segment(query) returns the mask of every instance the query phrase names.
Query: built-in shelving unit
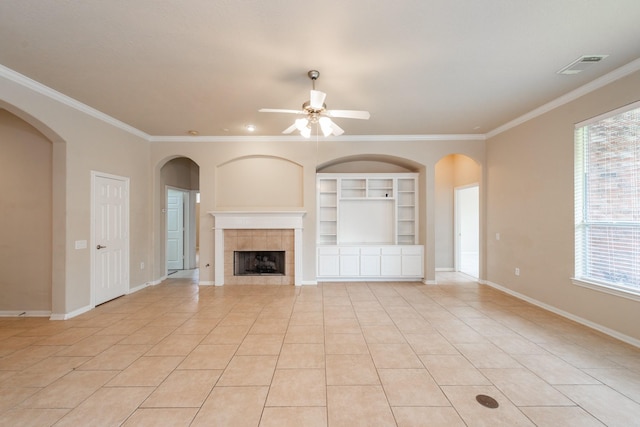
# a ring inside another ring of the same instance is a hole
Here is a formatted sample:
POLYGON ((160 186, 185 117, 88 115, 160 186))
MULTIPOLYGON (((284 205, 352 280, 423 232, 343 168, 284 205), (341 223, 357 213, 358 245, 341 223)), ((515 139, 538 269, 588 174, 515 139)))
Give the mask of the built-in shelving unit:
POLYGON ((423 247, 417 245, 418 216, 417 174, 411 173, 394 174, 373 173, 369 174, 317 174, 318 238, 318 277, 346 277, 350 278, 365 277, 396 278, 422 276, 423 247))

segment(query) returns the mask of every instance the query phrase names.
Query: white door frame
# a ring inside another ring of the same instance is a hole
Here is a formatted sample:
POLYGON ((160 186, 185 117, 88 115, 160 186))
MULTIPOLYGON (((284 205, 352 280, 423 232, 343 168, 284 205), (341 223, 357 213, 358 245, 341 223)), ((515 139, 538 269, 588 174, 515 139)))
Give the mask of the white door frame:
MULTIPOLYGON (((126 280, 129 285, 130 273, 130 194, 129 190, 130 186, 130 178, 91 170, 90 205, 90 241, 89 248, 91 252, 90 261, 90 304, 92 308, 96 306, 95 299, 95 288, 96 284, 95 280, 96 250, 97 241, 96 236, 96 219, 95 204, 96 200, 95 187, 96 178, 100 177, 119 181, 124 183, 126 192, 123 225, 125 228, 125 259, 123 266, 127 280, 126 280)), ((129 288, 123 290, 125 295, 129 290, 129 288)))
MULTIPOLYGON (((192 191, 181 188, 165 185, 165 201, 164 212, 167 212, 168 191, 171 190, 177 191, 183 193, 183 202, 184 210, 183 221, 184 233, 183 237, 184 247, 184 254, 183 269, 190 269, 196 268, 195 227, 195 204, 197 191, 192 191)), ((164 236, 165 256, 165 278, 168 274, 167 261, 167 221, 165 216, 164 236)))
MULTIPOLYGON (((461 236, 461 217, 459 197, 459 193, 460 191, 472 188, 478 188, 478 195, 479 193, 479 183, 468 184, 470 185, 459 186, 454 188, 454 270, 457 272, 461 271, 461 244, 460 240, 461 236)), ((480 254, 478 252, 478 264, 480 254)), ((479 211, 478 213, 478 224, 479 222, 479 211)), ((478 243, 480 236, 478 234, 478 243)), ((480 233, 480 231, 478 227, 478 233, 480 233)))

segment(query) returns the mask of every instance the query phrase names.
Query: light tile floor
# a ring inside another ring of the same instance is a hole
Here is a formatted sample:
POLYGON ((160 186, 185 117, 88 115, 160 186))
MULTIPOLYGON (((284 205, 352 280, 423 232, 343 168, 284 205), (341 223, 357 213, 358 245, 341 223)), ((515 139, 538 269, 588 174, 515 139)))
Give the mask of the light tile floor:
POLYGON ((640 350, 453 273, 440 274, 438 286, 402 282, 334 283, 305 287, 279 286, 251 286, 199 287, 192 272, 178 272, 161 284, 118 299, 71 320, 58 322, 37 318, 0 318, 0 426, 311 426, 629 426, 640 425, 640 350), (480 394, 491 396, 500 404, 495 410, 480 406, 475 397, 480 394))

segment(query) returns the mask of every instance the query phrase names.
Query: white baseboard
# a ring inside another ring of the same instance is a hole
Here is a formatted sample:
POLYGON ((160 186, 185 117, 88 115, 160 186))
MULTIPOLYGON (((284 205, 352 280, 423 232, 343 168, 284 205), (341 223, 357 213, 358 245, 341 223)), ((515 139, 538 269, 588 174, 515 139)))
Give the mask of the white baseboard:
POLYGON ((435 271, 438 272, 455 272, 455 268, 443 267, 441 268, 435 268, 435 271))
POLYGON ((199 281, 198 285, 199 284, 201 286, 214 286, 215 284, 215 282, 213 281, 199 281))
POLYGON ((305 286, 308 285, 312 286, 316 286, 318 285, 318 281, 316 280, 306 280, 308 281, 303 280, 301 283, 301 285, 305 286))
POLYGON ((438 284, 436 280, 426 280, 426 279, 422 281, 423 284, 428 285, 436 285, 438 284))
POLYGON ((91 310, 96 307, 89 305, 73 311, 69 313, 64 314, 58 313, 52 313, 50 317, 50 320, 67 320, 82 314, 91 310))
POLYGON ((478 282, 487 285, 522 300, 561 316, 603 333, 617 339, 634 346, 640 348, 640 340, 621 333, 617 331, 557 308, 500 285, 489 281, 482 280, 478 282))
POLYGON ((47 317, 51 316, 51 311, 35 310, 9 310, 7 311, 0 311, 0 317, 47 317))
POLYGON ((128 289, 130 290, 126 293, 128 294, 131 294, 139 291, 147 287, 151 286, 151 283, 147 282, 147 283, 128 289))

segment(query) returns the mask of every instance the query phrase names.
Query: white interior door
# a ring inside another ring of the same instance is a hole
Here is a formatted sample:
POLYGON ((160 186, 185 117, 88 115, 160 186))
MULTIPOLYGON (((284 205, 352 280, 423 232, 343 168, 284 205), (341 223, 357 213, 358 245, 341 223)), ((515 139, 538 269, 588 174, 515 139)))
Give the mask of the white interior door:
POLYGON ((92 172, 92 210, 93 216, 91 249, 93 253, 92 278, 93 304, 97 305, 125 294, 129 285, 129 179, 125 178, 92 172))
POLYGON ((180 270, 185 268, 184 261, 185 249, 185 206, 184 202, 189 193, 185 191, 169 188, 167 188, 167 204, 166 213, 167 235, 166 251, 167 255, 167 270, 180 270))
POLYGON ((478 185, 455 188, 456 243, 456 270, 476 278, 479 277, 479 189, 478 185))

